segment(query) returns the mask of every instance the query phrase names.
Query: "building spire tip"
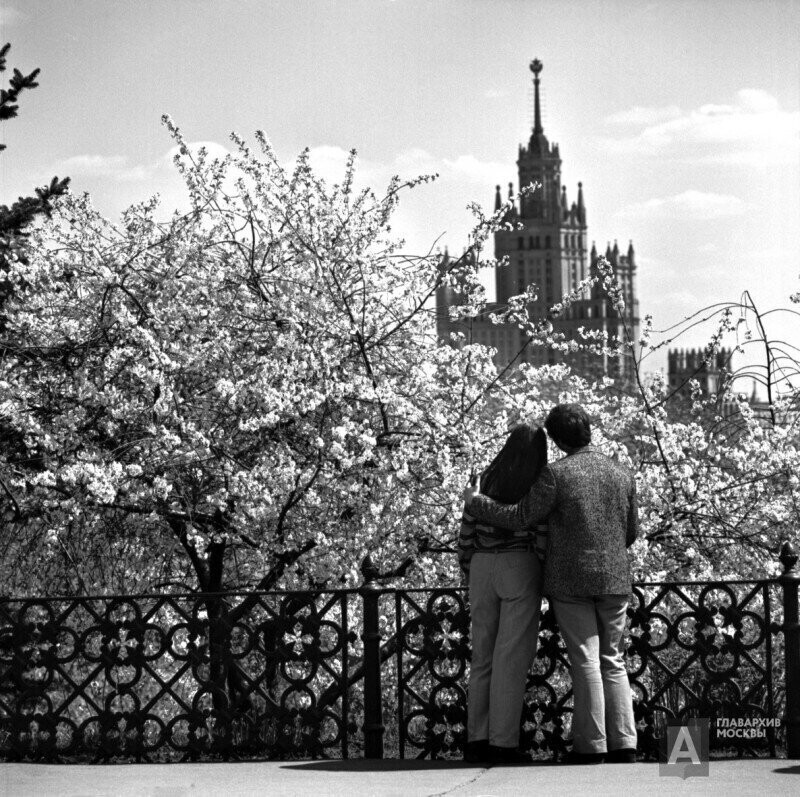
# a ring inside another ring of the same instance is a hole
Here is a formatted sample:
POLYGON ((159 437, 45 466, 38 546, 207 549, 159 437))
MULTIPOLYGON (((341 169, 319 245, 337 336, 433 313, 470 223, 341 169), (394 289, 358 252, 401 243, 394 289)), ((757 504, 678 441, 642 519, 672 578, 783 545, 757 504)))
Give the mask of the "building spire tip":
POLYGON ((539 59, 535 59, 530 62, 530 69, 534 76, 534 135, 541 135, 543 132, 541 117, 539 87, 540 80, 539 75, 543 68, 542 63, 539 59))

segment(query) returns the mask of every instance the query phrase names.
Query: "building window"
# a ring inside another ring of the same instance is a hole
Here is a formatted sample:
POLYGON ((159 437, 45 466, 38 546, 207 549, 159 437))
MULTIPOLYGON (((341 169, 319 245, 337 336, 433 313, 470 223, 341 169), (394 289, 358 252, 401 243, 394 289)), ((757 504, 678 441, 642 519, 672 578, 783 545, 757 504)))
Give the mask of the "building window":
POLYGON ((545 237, 545 248, 550 250, 551 246, 551 238, 548 234, 545 237))
POLYGON ((520 236, 518 239, 518 246, 519 250, 524 249, 524 237, 520 236))

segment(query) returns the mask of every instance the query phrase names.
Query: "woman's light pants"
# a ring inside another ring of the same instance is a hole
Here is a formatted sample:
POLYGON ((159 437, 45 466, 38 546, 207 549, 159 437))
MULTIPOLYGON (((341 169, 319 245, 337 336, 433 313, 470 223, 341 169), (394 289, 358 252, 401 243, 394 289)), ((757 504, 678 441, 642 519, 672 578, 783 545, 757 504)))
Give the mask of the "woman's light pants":
POLYGON ((488 739, 490 744, 502 747, 516 748, 519 742, 520 722, 527 677, 537 646, 541 599, 542 571, 536 553, 524 551, 501 553, 475 553, 471 559, 469 589, 471 616, 472 653, 468 699, 468 741, 488 739))
POLYGON ((608 750, 635 749, 637 745, 637 733, 634 719, 631 689, 622 654, 628 595, 610 595, 591 597, 552 595, 552 602, 556 619, 570 659, 573 688, 573 717, 572 721, 573 751, 585 754, 604 753, 608 750))

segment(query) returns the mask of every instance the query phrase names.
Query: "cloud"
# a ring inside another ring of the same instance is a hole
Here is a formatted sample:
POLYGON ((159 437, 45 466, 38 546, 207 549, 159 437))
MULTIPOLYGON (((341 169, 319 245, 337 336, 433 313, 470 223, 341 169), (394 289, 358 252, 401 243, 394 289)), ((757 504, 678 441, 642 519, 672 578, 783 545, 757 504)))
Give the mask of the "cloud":
POLYGON ((28 20, 28 16, 22 12, 11 6, 5 5, 0 5, 0 26, 10 26, 23 23, 28 20))
POLYGON ((58 174, 73 176, 111 178, 122 181, 135 181, 144 180, 149 176, 150 170, 146 167, 139 165, 129 167, 127 156, 79 155, 65 159, 59 162, 53 171, 58 174))
MULTIPOLYGON (((168 214, 176 208, 187 208, 188 194, 185 184, 173 162, 173 157, 179 153, 179 148, 174 146, 152 161, 133 164, 127 155, 80 154, 58 161, 48 171, 55 174, 72 177, 72 189, 76 192, 88 191, 99 209, 108 215, 112 216, 154 194, 159 194, 161 198, 161 209, 168 214)), ((228 155, 228 149, 213 141, 187 142, 189 152, 196 156, 199 150, 205 147, 209 161, 228 155)), ((233 174, 225 184, 225 188, 233 188, 233 174)))
MULTIPOLYGON (((309 149, 309 161, 314 174, 330 185, 343 183, 345 175, 347 161, 351 152, 338 146, 330 145, 322 145, 309 149)), ((355 162, 354 183, 360 189, 368 186, 376 191, 385 186, 391 175, 386 174, 387 170, 377 163, 363 159, 357 156, 355 162)), ((288 161, 284 166, 291 168, 288 161)))
POLYGON ((443 178, 451 177, 488 186, 500 181, 500 177, 508 172, 508 164, 488 161, 482 161, 470 154, 460 155, 455 158, 440 158, 435 156, 423 149, 413 148, 400 153, 393 162, 393 167, 403 177, 412 177, 422 174, 438 174, 443 178))
POLYGON ((463 155, 454 160, 443 159, 444 167, 455 174, 486 186, 498 181, 498 176, 506 173, 509 165, 501 163, 486 161, 481 161, 471 155, 463 155))
MULTIPOLYGON (((155 161, 147 164, 130 164, 127 155, 116 155, 84 154, 70 157, 56 163, 53 169, 54 173, 86 178, 103 178, 116 181, 129 182, 144 181, 156 177, 157 173, 166 171, 174 172, 173 159, 180 152, 177 144, 155 161)), ((230 152, 227 148, 213 141, 187 142, 187 147, 191 156, 196 157, 201 149, 205 148, 208 161, 224 158, 230 152)))
MULTIPOLYGON (((411 179, 421 175, 439 174, 441 178, 479 184, 485 187, 493 185, 509 170, 507 164, 479 160, 473 155, 460 155, 454 158, 437 157, 422 148, 412 148, 399 153, 393 160, 386 162, 371 161, 357 157, 355 164, 355 184, 360 188, 368 186, 378 191, 385 187, 393 175, 397 174, 404 179, 411 179)), ((158 184, 167 173, 174 174, 173 160, 179 153, 179 146, 174 146, 154 162, 142 164, 131 164, 127 155, 80 154, 54 163, 53 173, 83 178, 99 179, 106 183, 148 181, 158 184)), ((349 151, 335 145, 322 145, 309 149, 309 161, 314 174, 330 185, 343 182, 349 151)), ((214 141, 198 141, 187 143, 190 154, 196 158, 201 148, 205 149, 207 160, 222 159, 231 153, 228 148, 214 141)), ((293 160, 285 159, 282 164, 289 172, 293 167, 293 160)))
POLYGON ((800 160, 800 112, 782 109, 777 98, 760 89, 746 88, 737 92, 735 104, 705 104, 694 110, 682 111, 676 108, 634 108, 614 114, 605 120, 608 124, 636 126, 643 128, 632 135, 602 139, 605 148, 614 152, 662 157, 669 156, 686 161, 713 164, 797 164, 800 160))
POLYGON ((315 174, 330 182, 340 182, 343 178, 349 153, 339 146, 322 145, 310 149, 309 154, 310 165, 315 174))
MULTIPOLYGON (((186 146, 191 156, 196 159, 199 154, 201 149, 205 149, 207 162, 211 162, 217 159, 221 160, 230 154, 230 150, 226 147, 214 141, 198 141, 194 142, 187 142, 186 146)), ((176 155, 180 154, 180 147, 177 145, 170 149, 164 157, 167 162, 172 163, 176 155)))
POLYGON ((615 113, 605 118, 604 122, 608 124, 619 125, 629 125, 633 126, 652 125, 666 120, 673 119, 681 115, 681 111, 679 107, 672 105, 663 107, 656 107, 634 106, 633 108, 615 113))
POLYGON ((653 198, 644 202, 631 204, 618 211, 617 215, 626 218, 651 219, 679 218, 683 220, 708 220, 743 215, 747 209, 747 204, 739 198, 732 195, 707 193, 691 189, 679 194, 663 198, 653 198))
POLYGON ((395 157, 393 164, 394 168, 404 177, 411 177, 421 174, 427 174, 438 173, 443 165, 443 161, 434 157, 430 152, 420 148, 412 148, 402 152, 395 157))
MULTIPOLYGON (((439 156, 421 148, 412 148, 381 161, 356 158, 354 185, 356 191, 369 187, 380 197, 394 174, 405 180, 438 172, 440 179, 423 190, 404 193, 392 223, 393 230, 402 231, 408 251, 426 252, 436 240, 442 246, 449 244, 454 250, 466 243, 474 220, 464 207, 467 201, 491 202, 493 186, 513 177, 513 165, 482 161, 470 154, 439 156), (462 201, 454 204, 453 195, 461 197, 462 201)), ((174 145, 152 160, 137 163, 126 155, 83 154, 54 163, 53 173, 73 176, 73 191, 90 193, 98 209, 112 217, 148 196, 159 194, 162 215, 187 208, 188 194, 185 184, 172 162, 179 149, 174 145)), ((336 145, 322 145, 309 149, 309 161, 314 173, 330 186, 343 181, 349 151, 336 145)), ((212 141, 196 141, 187 145, 192 154, 205 147, 208 159, 222 158, 230 152, 226 147, 212 141)), ((224 183, 223 189, 235 190, 234 179, 237 175, 235 169, 224 183)), ((293 168, 293 157, 281 157, 281 164, 290 174, 293 168)))

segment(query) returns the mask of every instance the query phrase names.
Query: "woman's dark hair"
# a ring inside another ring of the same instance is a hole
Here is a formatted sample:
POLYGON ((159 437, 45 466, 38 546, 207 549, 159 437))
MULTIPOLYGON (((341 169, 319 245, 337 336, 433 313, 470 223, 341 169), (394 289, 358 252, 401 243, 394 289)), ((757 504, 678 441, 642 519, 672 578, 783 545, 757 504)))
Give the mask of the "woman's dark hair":
POLYGON ((572 448, 580 448, 591 443, 591 423, 588 415, 579 404, 558 404, 549 413, 545 422, 545 426, 550 436, 556 443, 572 448))
POLYGON ((502 503, 513 504, 521 500, 528 492, 547 461, 547 449, 546 436, 543 429, 522 424, 513 429, 504 445, 481 476, 481 493, 502 503))

